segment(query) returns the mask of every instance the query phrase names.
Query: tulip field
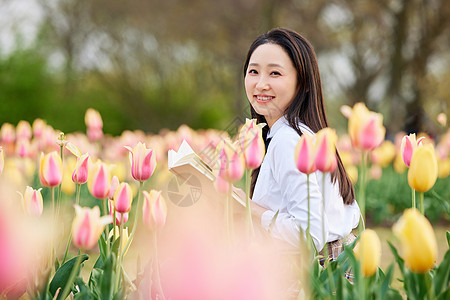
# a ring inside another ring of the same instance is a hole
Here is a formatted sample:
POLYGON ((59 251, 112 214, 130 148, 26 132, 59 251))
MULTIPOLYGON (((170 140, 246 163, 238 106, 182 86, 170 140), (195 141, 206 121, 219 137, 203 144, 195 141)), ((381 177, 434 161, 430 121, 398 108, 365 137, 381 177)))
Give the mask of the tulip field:
POLYGON ((259 226, 259 220, 251 217, 248 198, 245 207, 232 199, 233 184, 249 194, 250 171, 261 165, 265 152, 261 126, 251 119, 240 126, 235 137, 226 132, 212 129, 195 131, 183 124, 176 131, 162 130, 158 133, 125 130, 119 137, 104 134, 102 116, 91 107, 85 114, 86 132, 62 132, 52 127, 49 120, 21 121, 17 124, 0 123, 0 299, 146 299, 187 300, 268 299, 450 299, 450 135, 445 114, 437 120, 440 132, 431 136, 426 133, 408 134, 400 132, 391 140, 386 138, 381 114, 370 111, 361 102, 352 107, 343 106, 341 111, 348 120, 348 132, 339 135, 331 128, 320 130, 315 136, 303 135, 292 160, 300 172, 332 172, 337 166, 336 148, 353 184, 363 220, 353 233, 357 236, 334 261, 323 260, 307 232, 302 232, 297 249, 288 249, 259 226), (179 148, 184 139, 213 171, 215 194, 210 194, 193 178, 183 181, 168 170, 168 150, 179 148))

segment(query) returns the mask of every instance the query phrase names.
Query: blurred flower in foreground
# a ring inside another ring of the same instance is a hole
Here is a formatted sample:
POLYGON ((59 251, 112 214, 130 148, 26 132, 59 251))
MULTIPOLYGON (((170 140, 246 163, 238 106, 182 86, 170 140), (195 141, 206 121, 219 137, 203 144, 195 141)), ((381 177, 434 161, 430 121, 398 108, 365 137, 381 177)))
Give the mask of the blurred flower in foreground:
POLYGON ((394 234, 400 239, 402 254, 407 267, 412 271, 418 273, 424 273, 434 267, 437 256, 437 245, 435 235, 432 227, 429 221, 420 213, 415 209, 407 209, 393 227, 394 234))
POLYGON ((108 196, 110 187, 110 174, 108 166, 104 163, 98 160, 92 167, 89 174, 88 183, 88 188, 90 192, 95 198, 100 199, 104 199, 108 196))
POLYGON ((415 150, 412 156, 410 167, 408 173, 408 182, 411 188, 419 192, 425 192, 432 188, 436 181, 437 180, 438 172, 437 160, 433 145, 431 144, 425 144, 415 150))
POLYGON ((42 198, 41 192, 42 188, 36 190, 29 186, 27 186, 25 192, 23 196, 21 194, 23 201, 23 207, 26 214, 32 216, 39 216, 42 214, 43 210, 43 196, 42 198))
POLYGON ((162 228, 165 224, 167 215, 167 206, 164 199, 161 195, 161 191, 151 190, 150 192, 144 191, 143 218, 144 223, 149 229, 154 230, 162 228))
POLYGON ((335 130, 330 128, 324 128, 317 132, 316 137, 316 146, 315 165, 317 169, 322 172, 332 172, 336 169, 337 165, 336 154, 336 148, 337 136, 335 130))
POLYGON ((156 157, 152 149, 146 148, 146 144, 139 142, 133 149, 125 145, 125 147, 129 152, 132 176, 136 180, 142 182, 148 180, 152 175, 155 169, 157 164, 156 157))
POLYGON ((401 143, 401 152, 402 158, 406 166, 410 166, 412 156, 416 148, 422 145, 422 140, 423 142, 424 137, 420 138, 417 141, 415 133, 412 133, 412 134, 404 136, 401 143))
POLYGON ((63 171, 63 167, 61 158, 56 151, 53 151, 44 156, 45 155, 41 154, 39 174, 40 180, 42 185, 48 187, 54 187, 59 185, 62 181, 63 171))
POLYGON ((385 135, 385 129, 382 123, 383 121, 383 117, 380 113, 376 113, 368 110, 364 103, 356 103, 353 108, 348 124, 348 129, 352 142, 355 147, 367 150, 372 150, 377 147, 383 142, 385 135))
POLYGON ((381 254, 381 244, 379 239, 375 231, 370 229, 366 229, 360 234, 360 239, 355 249, 355 257, 362 263, 361 268, 362 272, 364 276, 372 276, 376 271, 380 262, 381 254))
POLYGON ((103 126, 103 122, 100 114, 97 110, 90 108, 86 110, 85 118, 85 122, 87 129, 87 135, 90 141, 96 141, 102 138, 103 136, 103 132, 102 130, 103 126))
POLYGON ((311 135, 305 132, 301 137, 295 149, 295 162, 298 170, 303 173, 310 174, 316 171, 316 168, 314 163, 315 157, 314 140, 313 142, 314 137, 311 135))
POLYGON ((104 216, 100 217, 100 211, 97 205, 93 208, 81 207, 77 205, 74 205, 76 213, 75 217, 72 224, 72 230, 73 242, 77 247, 81 249, 88 250, 92 248, 96 245, 99 238, 104 228, 104 226, 111 222, 112 216, 104 216))
POLYGON ((262 135, 262 129, 266 124, 264 123, 256 124, 256 119, 247 120, 246 122, 240 130, 239 135, 239 143, 242 151, 244 155, 245 164, 248 169, 253 169, 258 168, 261 164, 263 160, 265 153, 265 146, 264 141, 262 135))

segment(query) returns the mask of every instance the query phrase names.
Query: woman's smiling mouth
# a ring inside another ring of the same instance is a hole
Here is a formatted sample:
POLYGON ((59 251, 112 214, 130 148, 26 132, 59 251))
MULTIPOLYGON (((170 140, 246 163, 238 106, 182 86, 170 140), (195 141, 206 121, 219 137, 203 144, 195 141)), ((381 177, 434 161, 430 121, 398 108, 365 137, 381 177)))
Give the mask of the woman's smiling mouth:
POLYGON ((254 97, 258 103, 265 103, 269 102, 275 98, 274 96, 260 95, 255 95, 254 97))

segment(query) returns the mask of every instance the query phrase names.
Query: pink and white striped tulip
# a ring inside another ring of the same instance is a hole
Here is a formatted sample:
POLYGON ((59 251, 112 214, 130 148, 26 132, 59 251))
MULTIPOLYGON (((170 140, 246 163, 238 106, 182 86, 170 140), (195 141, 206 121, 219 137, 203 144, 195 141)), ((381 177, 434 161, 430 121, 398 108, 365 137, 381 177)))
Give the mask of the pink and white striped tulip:
POLYGON ((161 191, 151 190, 150 192, 144 191, 143 218, 144 223, 147 228, 154 230, 162 228, 165 224, 167 216, 167 206, 164 199, 161 195, 161 191))
POLYGON ((41 138, 45 129, 45 128, 47 125, 45 121, 39 118, 35 119, 32 125, 32 129, 33 135, 35 138, 41 138))
POLYGON ((31 157, 33 152, 32 147, 30 143, 30 140, 26 138, 18 138, 16 142, 16 155, 22 158, 27 157, 31 157))
POLYGON ((118 177, 115 175, 114 175, 111 181, 110 187, 108 195, 108 199, 113 200, 114 200, 114 196, 117 189, 120 183, 118 177))
POLYGON ((99 238, 104 228, 104 226, 110 223, 112 218, 110 215, 106 216, 100 217, 100 211, 98 205, 92 208, 82 207, 74 204, 76 215, 72 224, 72 233, 73 241, 74 245, 81 249, 88 250, 92 248, 96 245, 99 238))
POLYGON ((13 143, 15 140, 15 129, 13 125, 9 123, 3 123, 2 127, 0 129, 0 138, 2 142, 2 143, 7 144, 13 143))
POLYGON ((90 108, 86 111, 85 118, 85 122, 87 129, 87 135, 90 141, 96 141, 103 137, 103 130, 102 132, 103 124, 102 119, 100 114, 97 110, 90 108))
POLYGON ((23 196, 23 207, 26 214, 32 216, 39 216, 42 214, 43 210, 43 198, 41 194, 41 192, 42 188, 36 190, 29 186, 27 186, 25 192, 23 196))
POLYGON ((262 136, 262 132, 260 128, 250 128, 245 135, 244 144, 244 148, 242 150, 244 154, 245 164, 248 169, 253 169, 258 168, 261 164, 264 158, 265 154, 265 145, 262 136))
POLYGON ((413 134, 406 135, 402 138, 401 147, 401 154, 404 164, 409 167, 411 162, 412 156, 415 149, 419 146, 421 146, 424 139, 424 137, 420 138, 417 141, 415 133, 411 133, 413 134))
POLYGON ((297 169, 301 172, 306 174, 310 174, 316 171, 315 161, 315 157, 314 138, 313 136, 306 132, 301 136, 301 137, 295 148, 295 160, 297 169))
POLYGON ((100 199, 104 199, 108 196, 110 187, 110 173, 107 165, 101 161, 97 161, 91 169, 88 180, 88 188, 90 192, 95 198, 100 199))
POLYGON ((139 142, 133 149, 127 146, 124 147, 130 152, 129 156, 130 158, 132 177, 136 180, 142 182, 148 180, 152 175, 155 169, 157 164, 156 159, 156 155, 152 149, 148 149, 144 143, 139 142))
POLYGON ((114 196, 114 203, 115 211, 118 213, 126 213, 130 211, 133 198, 133 194, 130 186, 128 183, 122 182, 117 189, 114 196))
POLYGON ((89 154, 85 153, 81 157, 77 158, 77 162, 74 171, 72 175, 72 181, 77 184, 82 184, 86 183, 88 179, 89 169, 89 154))
POLYGON ((352 141, 353 146, 362 149, 368 150, 372 150, 377 147, 383 142, 385 135, 385 128, 382 123, 383 121, 383 117, 381 114, 370 111, 367 108, 364 103, 356 103, 353 108, 351 115, 349 119, 348 126, 349 133, 352 141))
POLYGON ((220 168, 225 170, 220 175, 224 176, 224 179, 229 182, 235 182, 241 179, 245 171, 245 160, 242 151, 238 147, 238 143, 232 143, 227 139, 223 139, 216 148, 216 152, 218 153, 218 160, 220 163, 220 168))
POLYGON ((337 136, 335 130, 329 128, 325 128, 317 132, 316 139, 316 146, 315 165, 317 169, 322 172, 332 172, 336 169, 337 165, 336 154, 336 148, 337 136))
MULTIPOLYGON (((123 217, 123 224, 125 224, 128 220, 128 215, 130 214, 126 213, 121 214, 119 213, 115 213, 116 221, 116 225, 120 225, 122 221, 122 215, 123 217)), ((114 221, 113 214, 115 212, 114 207, 114 201, 110 200, 108 200, 109 215, 112 217, 111 225, 114 221)))
POLYGON ((59 185, 62 181, 63 171, 63 167, 61 158, 56 151, 54 151, 44 155, 42 152, 41 156, 40 161, 39 175, 40 181, 43 186, 50 187, 54 187, 59 185))
POLYGON ((32 133, 32 131, 31 126, 29 122, 24 120, 22 120, 17 124, 16 131, 16 138, 19 139, 31 139, 32 133))
POLYGON ((4 152, 2 147, 0 145, 0 175, 2 174, 4 167, 5 162, 4 159, 4 152))

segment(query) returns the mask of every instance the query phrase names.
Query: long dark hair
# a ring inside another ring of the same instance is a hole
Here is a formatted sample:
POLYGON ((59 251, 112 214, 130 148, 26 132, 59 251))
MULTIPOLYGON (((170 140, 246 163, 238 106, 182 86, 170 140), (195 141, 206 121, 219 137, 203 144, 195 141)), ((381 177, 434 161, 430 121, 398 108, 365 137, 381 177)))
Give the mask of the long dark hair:
MULTIPOLYGON (((299 126, 300 121, 307 126, 315 133, 323 128, 328 127, 328 123, 325 110, 320 75, 316 55, 311 45, 306 39, 296 32, 287 29, 279 28, 275 28, 257 38, 252 44, 248 52, 244 67, 244 78, 246 75, 250 58, 256 48, 264 44, 275 44, 281 46, 289 56, 297 72, 297 81, 298 91, 292 102, 287 108, 285 112, 286 119, 291 127, 301 136, 302 132, 299 126)), ((332 182, 338 180, 340 193, 343 199, 344 204, 349 204, 353 203, 355 197, 353 186, 345 170, 342 162, 337 151, 337 169, 331 174, 332 182)), ((250 196, 252 198, 254 189, 260 168, 252 170, 250 196)), ((264 116, 259 114, 251 106, 251 116, 257 120, 257 123, 263 122, 267 123, 264 116)), ((268 131, 268 126, 263 127, 263 136, 265 141, 268 131)))

